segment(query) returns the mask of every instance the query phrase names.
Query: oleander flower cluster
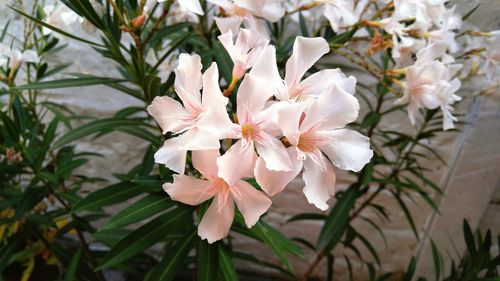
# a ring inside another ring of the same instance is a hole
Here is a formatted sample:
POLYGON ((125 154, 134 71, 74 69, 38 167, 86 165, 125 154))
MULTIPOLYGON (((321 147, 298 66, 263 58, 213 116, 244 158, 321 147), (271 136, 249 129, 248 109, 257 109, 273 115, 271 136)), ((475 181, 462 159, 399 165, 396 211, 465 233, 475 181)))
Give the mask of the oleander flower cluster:
POLYGON ((179 100, 166 96, 155 98, 148 110, 169 137, 155 155, 155 161, 178 173, 173 182, 164 184, 164 189, 173 200, 195 206, 213 198, 212 202, 200 222, 198 232, 199 236, 211 243, 227 236, 233 221, 236 206, 248 227, 252 227, 269 208, 272 202, 268 197, 278 194, 301 172, 304 183, 303 191, 308 202, 323 210, 328 209, 328 201, 335 192, 335 169, 360 171, 373 155, 368 137, 345 127, 358 118, 359 106, 355 93, 356 79, 351 76, 347 77, 340 69, 324 69, 307 77, 303 76, 322 56, 329 52, 329 46, 323 38, 297 37, 293 46, 293 53, 286 63, 285 77, 281 77, 277 67, 275 46, 268 45, 268 40, 261 38, 245 29, 241 29, 234 43, 232 30, 218 37, 234 62, 233 81, 241 79, 236 95, 235 116, 229 116, 226 108, 230 102, 219 86, 218 66, 214 62, 204 73, 199 55, 181 54, 175 72, 175 91, 179 100), (198 177, 185 173, 187 153, 191 151, 192 165, 202 176, 198 177), (244 179, 254 178, 263 191, 257 189, 244 179))

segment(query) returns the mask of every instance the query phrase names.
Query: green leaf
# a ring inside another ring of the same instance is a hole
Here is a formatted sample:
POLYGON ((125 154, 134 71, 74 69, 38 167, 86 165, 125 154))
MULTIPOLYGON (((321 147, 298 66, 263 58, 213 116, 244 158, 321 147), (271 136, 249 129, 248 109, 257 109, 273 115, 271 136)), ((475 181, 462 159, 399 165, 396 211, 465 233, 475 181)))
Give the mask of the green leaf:
POLYGON ((468 13, 463 16, 462 19, 464 21, 468 19, 479 7, 481 3, 478 3, 475 7, 471 9, 468 13))
MULTIPOLYGON (((170 281, 175 278, 176 274, 184 263, 187 256, 192 248, 193 248, 196 236, 196 230, 193 230, 190 235, 186 236, 178 241, 169 251, 167 251, 163 258, 153 271, 147 280, 156 281, 170 281)), ((202 278, 197 280, 203 280, 202 278)))
POLYGON ((3 272, 3 270, 7 265, 11 257, 15 252, 18 247, 21 243, 22 241, 21 236, 16 236, 13 241, 9 241, 9 243, 1 248, 0 251, 0 272, 3 272))
POLYGON ((306 37, 310 37, 306 22, 305 23, 305 19, 302 13, 300 11, 299 14, 299 20, 300 28, 302 36, 306 37))
POLYGON ((144 122, 140 120, 122 119, 108 118, 110 119, 105 119, 93 121, 83 125, 70 131, 61 137, 54 143, 53 148, 55 148, 63 146, 74 141, 93 134, 108 130, 116 130, 120 128, 131 126, 139 126, 144 125, 144 122))
POLYGON ((167 197, 164 192, 151 194, 143 198, 132 204, 115 215, 99 230, 104 230, 116 228, 122 226, 131 224, 153 216, 165 211, 174 206, 174 202, 167 197))
POLYGON ((56 80, 36 82, 29 83, 24 85, 17 86, 15 89, 20 90, 35 90, 48 89, 67 88, 87 86, 113 84, 126 82, 127 80, 115 78, 101 77, 80 77, 78 78, 71 78, 56 80))
POLYGON ((286 252, 291 249, 284 247, 284 243, 288 244, 295 245, 292 241, 288 242, 283 242, 283 238, 288 239, 281 235, 276 235, 277 233, 271 230, 271 228, 259 221, 251 230, 253 232, 267 245, 271 248, 271 249, 280 259, 291 273, 295 272, 291 263, 286 254, 286 252))
POLYGON ((103 45, 93 42, 87 40, 76 36, 44 22, 21 11, 13 7, 7 5, 9 8, 29 19, 39 25, 43 26, 69 38, 94 46, 99 47, 104 47, 103 45))
POLYGON ((110 247, 114 247, 117 243, 132 232, 132 230, 124 229, 117 229, 113 230, 104 230, 93 233, 92 234, 93 237, 97 240, 104 243, 105 244, 110 247))
POLYGON ((192 211, 190 208, 178 207, 172 211, 162 215, 152 220, 131 233, 118 242, 108 253, 103 259, 98 267, 98 270, 106 268, 120 263, 140 253, 149 248, 158 242, 162 241, 166 235, 176 231, 179 227, 183 226, 183 218, 192 211))
POLYGON ((73 212, 76 212, 84 210, 94 210, 111 205, 123 202, 144 192, 146 188, 143 186, 135 183, 129 182, 122 182, 115 184, 96 191, 88 195, 78 202, 74 208, 73 207, 73 212))
POLYGON ((370 113, 366 114, 361 123, 361 128, 366 128, 370 127, 375 126, 379 123, 381 119, 381 115, 379 113, 375 112, 368 112, 370 113))
POLYGON ((325 252, 330 252, 336 245, 340 240, 348 225, 349 217, 350 210, 353 208, 356 197, 358 190, 358 186, 351 186, 342 194, 329 214, 327 219, 320 232, 317 242, 317 249, 321 250, 325 252))
POLYGON ((434 241, 431 240, 431 247, 434 265, 435 279, 437 281, 441 280, 440 279, 441 271, 441 264, 440 260, 441 260, 439 253, 435 244, 434 241))
POLYGON ((219 243, 218 252, 219 260, 218 258, 219 266, 219 270, 221 275, 221 279, 224 281, 237 281, 238 277, 229 251, 226 246, 221 243, 219 243))
POLYGON ((413 278, 416 268, 416 259, 413 257, 411 257, 411 258, 402 281, 411 281, 413 278))
POLYGON ((10 18, 6 23, 2 30, 2 33, 0 35, 0 42, 4 42, 3 41, 7 33, 9 25, 10 25, 10 18))
POLYGON ((286 221, 287 223, 296 221, 309 220, 326 220, 327 216, 323 215, 325 214, 309 213, 304 213, 300 214, 293 216, 286 221))
POLYGON ((232 254, 233 258, 242 260, 253 263, 261 267, 266 267, 270 269, 276 270, 280 272, 289 276, 294 277, 291 273, 277 265, 258 258, 251 254, 247 254, 239 252, 232 251, 231 255, 232 254))
POLYGON ((64 281, 70 281, 75 280, 75 275, 80 259, 82 251, 80 249, 73 257, 71 260, 68 268, 66 274, 64 281))
POLYGON ((395 192, 396 191, 391 191, 391 192, 403 211, 408 221, 417 240, 419 240, 419 237, 417 229, 411 213, 404 202, 401 197, 401 193, 395 192))
POLYGON ((464 218, 463 225, 463 230, 465 242, 469 253, 469 255, 474 256, 477 251, 476 249, 473 232, 472 231, 470 226, 468 222, 464 218))
POLYGON ((217 244, 209 244, 207 241, 203 240, 199 242, 198 250, 197 265, 197 281, 212 281, 216 280, 217 276, 218 260, 218 248, 217 244))
POLYGON ((5 142, 6 145, 12 146, 16 144, 19 140, 19 129, 16 125, 9 117, 9 116, 2 111, 0 111, 0 115, 3 127, 4 128, 0 128, 2 131, 3 138, 5 142))

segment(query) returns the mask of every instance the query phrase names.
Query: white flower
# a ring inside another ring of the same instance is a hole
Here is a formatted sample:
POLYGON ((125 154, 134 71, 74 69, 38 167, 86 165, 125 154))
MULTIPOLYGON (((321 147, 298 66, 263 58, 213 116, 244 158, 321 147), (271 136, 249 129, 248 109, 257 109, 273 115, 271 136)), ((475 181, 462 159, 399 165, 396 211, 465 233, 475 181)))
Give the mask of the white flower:
POLYGON ((39 62, 39 58, 37 53, 35 51, 31 50, 19 51, 21 50, 11 48, 5 45, 0 43, 0 66, 5 66, 8 62, 10 67, 13 72, 20 67, 23 62, 28 62, 35 63, 39 62))
POLYGON ((485 61, 480 70, 481 72, 485 74, 490 81, 494 80, 494 78, 499 76, 498 72, 500 69, 500 29, 495 31, 490 32, 491 37, 487 38, 485 41, 485 61))
POLYGON ((240 29, 240 31, 235 42, 233 42, 233 33, 230 31, 219 36, 218 38, 228 53, 234 64, 233 71, 233 79, 238 79, 242 78, 248 69, 251 68, 261 53, 264 47, 268 45, 269 40, 258 34, 248 29, 240 29))
MULTIPOLYGON (((50 25, 66 31, 71 31, 70 26, 82 18, 65 5, 60 5, 56 6, 52 5, 46 5, 43 9, 47 16, 45 22, 50 25)), ((42 31, 44 35, 52 33, 52 30, 46 27, 42 27, 42 31)))
POLYGON ((406 80, 403 84, 405 89, 403 97, 394 102, 400 104, 408 103, 408 114, 412 124, 416 124, 416 119, 419 113, 419 109, 424 108, 431 109, 440 108, 443 113, 443 129, 446 130, 454 128, 453 121, 458 120, 450 113, 453 111, 452 104, 462 99, 454 93, 460 88, 461 83, 457 78, 453 78, 458 71, 463 66, 458 64, 445 64, 443 61, 449 60, 449 56, 443 55, 447 47, 445 44, 432 44, 421 50, 417 55, 417 60, 415 64, 406 69, 406 80), (437 58, 442 58, 442 61, 438 61, 437 58))
MULTIPOLYGON (((199 0, 178 0, 178 2, 180 5, 182 7, 188 10, 193 13, 200 15, 204 15, 204 13, 201 7, 199 0)), ((167 0, 158 0, 158 2, 164 2, 167 0)))
POLYGON ((251 1, 243 0, 207 0, 210 2, 222 8, 226 17, 213 17, 221 33, 225 33, 231 30, 235 35, 243 22, 246 28, 253 30, 267 36, 266 23, 259 18, 262 18, 272 22, 276 22, 284 15, 285 11, 280 1, 278 0, 255 0, 251 1))
POLYGON ((458 29, 461 25, 461 16, 455 13, 455 6, 450 9, 448 9, 443 13, 441 21, 438 23, 439 29, 430 31, 426 37, 428 37, 430 43, 439 42, 447 43, 449 52, 454 53, 458 51, 459 47, 455 39, 456 34, 452 30, 458 29))
POLYGON ((324 8, 323 14, 328 20, 332 28, 336 32, 338 32, 340 28, 352 25, 356 23, 359 19, 361 12, 367 4, 366 0, 359 1, 355 7, 354 0, 318 0, 315 2, 324 4, 323 10, 324 8))

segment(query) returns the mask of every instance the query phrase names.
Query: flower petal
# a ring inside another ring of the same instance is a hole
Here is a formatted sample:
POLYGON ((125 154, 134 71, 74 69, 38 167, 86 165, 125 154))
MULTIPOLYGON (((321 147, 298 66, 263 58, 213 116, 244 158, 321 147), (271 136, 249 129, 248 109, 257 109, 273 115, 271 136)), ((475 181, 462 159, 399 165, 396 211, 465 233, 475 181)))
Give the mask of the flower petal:
POLYGON ((177 95, 179 96, 187 110, 194 114, 198 112, 201 107, 201 97, 200 92, 202 85, 202 65, 200 56, 183 53, 179 55, 178 65, 175 71, 175 87, 177 95))
POLYGON ((254 188, 253 186, 246 182, 241 180, 230 188, 231 193, 236 204, 239 210, 242 214, 244 218, 246 226, 250 229, 259 219, 261 215, 262 215, 268 210, 272 203, 272 201, 263 193, 254 188))
POLYGON ((226 33, 230 31, 234 34, 236 34, 241 26, 242 20, 240 17, 214 17, 214 19, 218 28, 221 33, 222 34, 226 33))
POLYGON ((269 89, 273 91, 273 95, 277 97, 280 100, 288 100, 288 94, 282 79, 280 76, 277 66, 276 57, 276 51, 274 46, 270 45, 263 49, 261 54, 255 63, 250 73, 254 76, 263 79, 260 81, 265 81, 266 84, 264 84, 261 86, 269 89))
POLYGON ((187 151, 185 150, 180 150, 179 147, 184 144, 180 137, 175 137, 165 141, 163 146, 154 154, 155 162, 157 163, 164 164, 168 168, 180 174, 184 174, 185 166, 187 151))
POLYGON ((147 108, 148 113, 154 118, 161 128, 164 135, 168 132, 174 132, 174 133, 182 131, 185 127, 189 125, 189 121, 192 117, 190 113, 183 108, 181 104, 177 101, 169 97, 165 96, 155 97, 152 103, 147 108))
POLYGON ((264 133, 263 134, 267 135, 265 143, 256 142, 255 145, 257 151, 259 155, 266 162, 266 166, 269 170, 280 171, 291 171, 293 167, 292 163, 284 145, 277 139, 264 133))
POLYGON ((217 162, 216 164, 217 159, 220 155, 219 150, 214 149, 212 150, 201 150, 192 152, 192 161, 194 168, 202 174, 205 178, 209 179, 218 177, 217 171, 217 162))
POLYGON ((238 120, 243 121, 244 119, 243 115, 254 116, 263 109, 265 105, 267 100, 273 96, 273 92, 266 87, 263 87, 263 80, 251 74, 247 74, 243 80, 239 88, 237 96, 237 104, 238 120))
POLYGON ((215 135, 207 131, 198 128, 194 128, 177 137, 181 143, 179 145, 179 149, 184 150, 199 150, 216 149, 220 148, 219 138, 215 135))
POLYGON ((293 52, 286 64, 286 71, 285 80, 286 84, 289 88, 298 85, 301 79, 307 70, 313 66, 315 62, 319 60, 322 56, 330 51, 329 46, 325 39, 319 37, 311 38, 299 37, 296 38, 293 48, 293 52))
POLYGON ((228 235, 230 228, 234 219, 234 204, 233 200, 229 197, 226 201, 225 205, 220 208, 221 212, 219 214, 217 204, 219 195, 216 195, 213 200, 210 206, 207 210, 202 219, 198 227, 198 234, 202 239, 206 239, 210 244, 216 241, 220 240, 224 238, 228 235))
POLYGON ((264 160, 260 156, 257 160, 256 165, 254 172, 256 181, 261 187, 269 196, 273 196, 277 194, 283 190, 300 172, 302 170, 303 162, 297 159, 297 155, 296 151, 294 147, 288 147, 287 151, 292 162, 294 167, 292 171, 272 171, 266 168, 264 160))
POLYGON ((178 0, 179 4, 183 7, 192 12, 199 15, 204 15, 204 13, 201 7, 199 0, 178 0))
POLYGON ((237 182, 242 178, 248 177, 252 177, 255 164, 257 156, 252 145, 248 146, 244 149, 242 149, 242 140, 240 139, 227 150, 224 155, 220 156, 217 160, 218 172, 218 176, 223 179, 230 186, 234 185, 237 182))
POLYGON ((327 69, 319 71, 313 74, 305 79, 299 84, 300 90, 308 95, 313 95, 318 96, 326 90, 333 84, 337 85, 340 88, 353 95, 355 91, 357 79, 353 76, 347 77, 341 70, 337 68, 338 69, 327 69))
POLYGON ((189 205, 196 206, 207 200, 211 198, 215 195, 214 191, 209 191, 208 188, 211 184, 210 181, 197 179, 196 178, 184 175, 173 175, 174 181, 171 183, 165 183, 163 186, 164 191, 174 200, 189 205))
POLYGON ((304 162, 304 166, 303 179, 305 183, 303 191, 307 199, 310 204, 314 204, 319 209, 324 211, 328 209, 327 201, 334 195, 335 191, 335 185, 336 177, 333 166, 329 161, 324 161, 325 166, 326 170, 324 172, 320 166, 310 159, 308 157, 304 162))
POLYGON ((370 148, 370 141, 368 137, 364 136, 359 133, 352 130, 344 129, 340 129, 329 132, 332 140, 328 143, 320 147, 320 148, 329 158, 334 165, 344 170, 350 170, 356 172, 360 171, 370 160, 373 156, 373 152, 370 148))
POLYGON ((310 127, 319 125, 318 129, 322 128, 331 129, 343 128, 349 123, 354 122, 357 118, 360 107, 358 101, 355 97, 334 84, 316 100, 306 112, 306 116, 301 126, 301 131, 310 127))

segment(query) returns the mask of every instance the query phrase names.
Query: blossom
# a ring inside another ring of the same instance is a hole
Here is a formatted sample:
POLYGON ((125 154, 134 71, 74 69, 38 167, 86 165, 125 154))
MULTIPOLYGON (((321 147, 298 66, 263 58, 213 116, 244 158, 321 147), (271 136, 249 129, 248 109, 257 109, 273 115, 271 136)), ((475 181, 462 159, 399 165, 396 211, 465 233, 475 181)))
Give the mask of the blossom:
MULTIPOLYGON (((52 5, 46 5, 43 9, 46 15, 45 22, 50 25, 65 30, 69 30, 71 25, 78 21, 82 18, 65 5, 60 5, 56 6, 52 5)), ((52 30, 46 27, 42 27, 42 32, 46 35, 52 33, 52 30)))
POLYGON ((0 43, 0 66, 5 66, 8 61, 11 71, 15 71, 20 67, 23 62, 28 62, 35 63, 39 62, 40 59, 36 51, 32 50, 28 50, 22 51, 14 48, 10 48, 9 46, 0 43))
POLYGON ((164 134, 170 132, 179 135, 165 141, 164 145, 155 153, 155 161, 162 164, 179 173, 184 173, 187 150, 195 150, 216 149, 220 147, 219 139, 224 138, 225 129, 231 127, 231 123, 227 116, 226 110, 227 100, 220 91, 218 83, 218 71, 217 66, 214 62, 202 76, 201 58, 197 55, 180 54, 176 71, 175 88, 177 94, 182 101, 183 105, 174 99, 166 96, 156 97, 147 109, 149 114, 153 116, 160 126, 164 134), (199 94, 203 85, 203 97, 199 94))
POLYGON ((496 77, 498 77, 498 71, 500 68, 500 30, 496 30, 488 33, 488 37, 485 41, 485 51, 484 58, 485 56, 485 61, 481 68, 481 72, 485 73, 487 78, 491 81, 496 77))
POLYGON ((429 32, 426 37, 429 38, 430 43, 438 42, 442 42, 447 44, 450 53, 456 53, 459 49, 458 44, 455 39, 456 34, 452 30, 458 29, 461 25, 461 16, 455 13, 455 5, 450 9, 448 9, 443 13, 442 18, 439 24, 440 28, 429 32))
MULTIPOLYGON (((193 13, 200 15, 204 15, 204 13, 201 7, 199 0, 178 0, 179 5, 193 13)), ((167 0, 158 0, 158 2, 164 2, 167 0)))
MULTIPOLYGON (((234 218, 234 205, 236 205, 243 216, 246 225, 250 228, 257 222, 261 215, 265 213, 271 205, 271 200, 263 193, 257 190, 251 185, 241 179, 252 174, 254 161, 242 161, 246 164, 231 167, 220 165, 218 160, 220 154, 218 150, 192 151, 193 165, 201 174, 205 179, 198 179, 184 175, 174 175, 174 179, 173 183, 166 183, 162 186, 172 199, 186 204, 195 206, 212 198, 213 200, 203 217, 198 227, 198 234, 202 239, 206 239, 208 243, 212 243, 227 236, 234 218), (230 175, 229 178, 222 178, 220 174, 230 175)), ((251 155, 243 155, 243 157, 251 157, 251 155)))
POLYGON ((419 113, 419 109, 424 108, 431 109, 440 108, 443 113, 443 130, 454 128, 453 121, 458 120, 450 113, 453 111, 452 104, 462 99, 454 93, 460 88, 461 82, 456 78, 452 79, 462 66, 458 64, 445 64, 446 60, 450 60, 450 56, 443 56, 447 46, 444 44, 435 43, 428 46, 417 53, 417 61, 411 66, 406 69, 406 79, 403 83, 404 91, 404 96, 394 102, 397 104, 403 104, 408 103, 408 114, 412 124, 416 124, 416 119, 419 113), (442 61, 436 60, 442 56, 442 61))
POLYGON ((323 14, 328 20, 332 28, 337 33, 341 27, 349 26, 355 24, 359 19, 360 14, 362 9, 366 6, 366 0, 362 1, 356 5, 356 9, 355 7, 354 0, 318 0, 315 2, 319 3, 324 4, 324 10, 323 14))
POLYGON ((246 27, 255 31, 263 35, 267 35, 266 26, 265 22, 258 18, 262 18, 272 22, 276 22, 284 15, 285 11, 279 0, 255 0, 251 1, 243 0, 207 0, 210 2, 222 8, 224 12, 225 17, 213 17, 221 33, 227 33, 230 29, 235 34, 243 21, 246 27))
MULTIPOLYGON (((252 74, 253 69, 244 78, 239 88, 236 98, 237 110, 236 109, 237 124, 233 124, 231 133, 228 138, 239 139, 221 158, 219 164, 229 166, 238 165, 238 162, 245 161, 243 155, 255 155, 254 146, 259 155, 265 162, 268 169, 280 171, 292 169, 290 160, 284 146, 276 137, 280 133, 274 122, 277 107, 271 105, 267 102, 272 96, 272 91, 267 90, 262 80, 252 74)), ((267 46, 256 63, 260 63, 268 57, 264 55, 274 51, 274 46, 267 46)))
POLYGON ((285 78, 282 79, 278 71, 275 52, 266 52, 262 54, 263 58, 256 62, 251 72, 255 76, 262 79, 266 86, 272 89, 276 98, 282 101, 300 101, 316 97, 334 84, 352 94, 354 93, 355 85, 356 81, 354 77, 346 77, 340 69, 328 69, 319 71, 315 73, 303 80, 302 79, 307 70, 313 66, 316 61, 320 59, 323 55, 329 52, 329 46, 325 39, 321 38, 307 38, 298 36, 296 39, 293 48, 293 52, 286 64, 285 78))
POLYGON ((373 157, 373 152, 370 148, 370 142, 368 138, 354 131, 344 128, 347 124, 356 120, 359 110, 359 104, 357 100, 352 94, 333 84, 309 106, 308 103, 296 103, 280 109, 278 113, 279 125, 289 145, 287 150, 294 167, 292 171, 271 171, 266 168, 262 160, 257 160, 255 171, 255 177, 260 186, 271 196, 281 192, 289 182, 295 178, 304 167, 303 178, 305 184, 303 191, 309 203, 313 204, 318 208, 325 211, 328 207, 327 202, 334 193, 335 177, 334 166, 344 170, 360 171, 363 167, 373 157))
POLYGON ((231 30, 223 34, 218 37, 219 40, 225 48, 234 64, 232 78, 238 80, 243 77, 247 70, 253 66, 256 60, 260 55, 264 47, 268 45, 269 40, 255 33, 248 29, 241 29, 235 42, 233 42, 233 34, 231 30))

